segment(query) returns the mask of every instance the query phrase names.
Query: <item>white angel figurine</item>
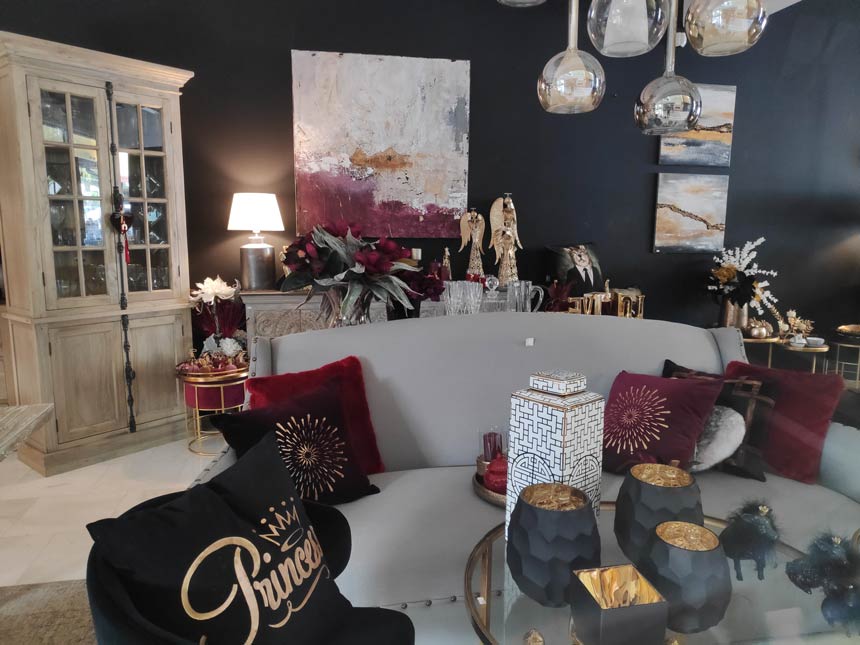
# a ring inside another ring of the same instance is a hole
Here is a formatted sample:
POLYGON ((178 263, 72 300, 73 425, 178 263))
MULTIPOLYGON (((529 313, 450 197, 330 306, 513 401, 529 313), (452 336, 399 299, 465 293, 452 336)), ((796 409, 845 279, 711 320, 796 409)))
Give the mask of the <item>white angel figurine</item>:
POLYGON ((504 198, 498 198, 492 205, 490 214, 491 234, 490 248, 496 248, 496 264, 500 264, 499 275, 500 286, 506 286, 508 282, 518 280, 518 273, 516 261, 516 251, 523 248, 518 235, 516 210, 510 193, 505 193, 504 198))
POLYGON ((471 247, 467 272, 467 278, 470 276, 484 277, 482 259, 483 251, 483 239, 485 228, 485 222, 484 217, 473 208, 462 216, 460 221, 461 237, 462 243, 459 251, 461 252, 471 240, 471 247))

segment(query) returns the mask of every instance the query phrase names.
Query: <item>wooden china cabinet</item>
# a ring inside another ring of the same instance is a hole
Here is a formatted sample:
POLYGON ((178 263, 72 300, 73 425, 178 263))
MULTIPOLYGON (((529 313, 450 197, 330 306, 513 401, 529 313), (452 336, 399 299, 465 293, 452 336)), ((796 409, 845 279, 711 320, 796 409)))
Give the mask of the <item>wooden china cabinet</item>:
POLYGON ((19 458, 43 474, 53 474, 171 440, 183 433, 183 400, 173 369, 191 343, 185 212, 179 100, 181 89, 193 73, 0 31, 0 245, 5 299, 0 308, 0 336, 9 404, 54 403, 54 418, 19 449, 19 458), (124 195, 124 213, 129 216, 127 263, 121 237, 111 224, 114 186, 124 195))

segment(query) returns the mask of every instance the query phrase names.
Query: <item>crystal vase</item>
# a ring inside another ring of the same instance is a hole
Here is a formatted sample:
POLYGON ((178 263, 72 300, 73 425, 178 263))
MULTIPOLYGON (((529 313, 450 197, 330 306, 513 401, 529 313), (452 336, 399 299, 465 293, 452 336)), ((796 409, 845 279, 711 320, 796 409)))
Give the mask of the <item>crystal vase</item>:
POLYGON ((359 297, 352 308, 348 311, 343 311, 343 300, 347 289, 334 287, 322 292, 323 300, 320 305, 321 315, 325 317, 330 328, 346 327, 370 323, 370 306, 374 299, 373 293, 366 289, 359 297))

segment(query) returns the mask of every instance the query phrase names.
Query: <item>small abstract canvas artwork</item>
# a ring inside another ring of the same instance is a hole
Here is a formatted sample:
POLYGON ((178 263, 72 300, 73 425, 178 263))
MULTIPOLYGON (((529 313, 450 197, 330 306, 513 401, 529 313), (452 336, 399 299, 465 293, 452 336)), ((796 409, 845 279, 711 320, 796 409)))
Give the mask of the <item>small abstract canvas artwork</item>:
POLYGON ((661 137, 660 163, 667 165, 684 165, 730 167, 735 110, 736 86, 699 84, 698 86, 702 99, 702 112, 696 127, 689 132, 661 137))
POLYGON ((671 174, 659 174, 654 251, 670 253, 697 253, 716 252, 723 248, 726 224, 726 212, 729 177, 719 175, 671 174))
POLYGON ((460 232, 458 218, 467 207, 469 140, 470 62, 464 61, 302 51, 292 51, 297 231, 304 234, 316 225, 342 221, 360 226, 364 235, 421 238, 458 237, 460 232))

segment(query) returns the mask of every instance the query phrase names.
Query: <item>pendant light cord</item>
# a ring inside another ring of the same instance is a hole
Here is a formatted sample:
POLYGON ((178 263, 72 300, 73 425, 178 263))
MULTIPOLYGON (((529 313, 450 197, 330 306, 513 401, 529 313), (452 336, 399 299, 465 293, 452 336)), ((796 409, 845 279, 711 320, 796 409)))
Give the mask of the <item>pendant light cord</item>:
POLYGON ((664 76, 673 76, 675 72, 676 46, 677 25, 678 15, 678 0, 671 0, 670 5, 670 11, 667 32, 667 48, 665 70, 664 76))
POLYGON ((579 0, 570 0, 569 3, 568 28, 568 50, 573 50, 577 49, 578 41, 578 30, 579 0))

